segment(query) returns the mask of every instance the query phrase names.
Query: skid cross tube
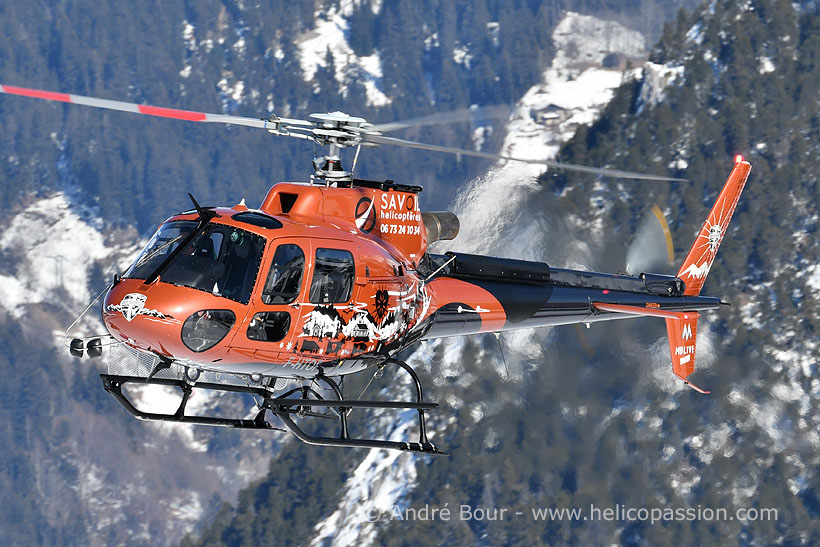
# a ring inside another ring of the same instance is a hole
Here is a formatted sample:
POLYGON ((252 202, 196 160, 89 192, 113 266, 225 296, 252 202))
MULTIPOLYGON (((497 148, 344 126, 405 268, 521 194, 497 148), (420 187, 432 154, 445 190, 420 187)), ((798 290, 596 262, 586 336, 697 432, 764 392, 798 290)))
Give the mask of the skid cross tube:
MULTIPOLYGON (((317 376, 317 381, 322 381, 332 389, 337 398, 338 403, 339 402, 343 401, 344 397, 339 387, 336 382, 324 375, 321 367, 317 376)), ((347 418, 347 408, 339 405, 338 411, 341 429, 340 432, 340 438, 345 440, 349 439, 349 434, 347 418)))
MULTIPOLYGON (((400 360, 391 358, 386 362, 395 364, 406 371, 411 377, 415 385, 418 404, 423 405, 423 394, 420 381, 414 370, 406 363, 400 360)), ((426 429, 424 410, 424 406, 418 406, 419 424, 420 433, 419 436, 419 444, 429 444, 426 429)))

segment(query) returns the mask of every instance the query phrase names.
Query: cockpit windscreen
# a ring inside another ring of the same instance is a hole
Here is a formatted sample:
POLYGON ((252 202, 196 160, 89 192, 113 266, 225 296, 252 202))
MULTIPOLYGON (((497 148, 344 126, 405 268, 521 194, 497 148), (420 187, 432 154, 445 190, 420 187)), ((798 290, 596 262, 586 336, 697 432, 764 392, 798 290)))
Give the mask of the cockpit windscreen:
MULTIPOLYGON (((160 273, 160 281, 196 289, 243 303, 248 303, 257 277, 265 244, 265 238, 241 229, 212 223, 206 225, 160 273)), ((163 224, 124 276, 128 278, 145 279, 197 228, 198 223, 193 221, 177 221, 163 224)))

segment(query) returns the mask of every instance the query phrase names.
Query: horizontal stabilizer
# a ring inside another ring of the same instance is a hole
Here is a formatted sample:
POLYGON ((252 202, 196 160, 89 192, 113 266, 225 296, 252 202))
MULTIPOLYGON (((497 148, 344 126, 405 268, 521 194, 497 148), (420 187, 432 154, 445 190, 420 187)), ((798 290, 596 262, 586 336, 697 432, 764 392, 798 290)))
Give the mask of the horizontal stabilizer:
POLYGON ((709 394, 710 392, 695 385, 688 380, 688 376, 694 372, 695 364, 697 321, 699 316, 698 312, 676 312, 652 308, 644 308, 635 306, 595 302, 591 305, 598 310, 642 316, 665 318, 673 367, 673 372, 689 386, 700 393, 709 394))
POLYGON ((700 315, 696 312, 677 312, 664 310, 656 308, 595 302, 591 304, 596 310, 643 316, 656 317, 678 320, 683 320, 692 318, 696 318, 700 315))

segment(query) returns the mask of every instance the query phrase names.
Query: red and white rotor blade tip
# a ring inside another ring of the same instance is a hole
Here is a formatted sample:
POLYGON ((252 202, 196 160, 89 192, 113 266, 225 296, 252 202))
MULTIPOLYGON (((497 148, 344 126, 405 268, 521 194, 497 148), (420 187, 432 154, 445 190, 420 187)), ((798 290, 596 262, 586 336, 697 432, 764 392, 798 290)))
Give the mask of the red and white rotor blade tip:
MULTIPOLYGON (((239 125, 256 128, 267 129, 270 124, 268 120, 200 112, 155 106, 63 93, 0 84, 0 93, 88 106, 98 108, 194 122, 207 122, 239 125)), ((289 124, 312 125, 302 120, 278 119, 289 124)))

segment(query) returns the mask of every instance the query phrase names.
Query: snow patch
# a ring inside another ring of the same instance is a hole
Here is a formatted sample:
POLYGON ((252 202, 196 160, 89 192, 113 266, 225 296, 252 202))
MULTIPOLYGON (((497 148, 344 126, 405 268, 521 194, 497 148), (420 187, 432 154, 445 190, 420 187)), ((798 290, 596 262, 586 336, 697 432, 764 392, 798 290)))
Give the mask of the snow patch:
POLYGON ((582 64, 601 65, 607 55, 614 53, 629 57, 645 57, 646 53, 645 37, 639 32, 629 29, 618 23, 572 12, 568 12, 552 33, 557 52, 552 66, 576 70, 582 64))
POLYGON ((698 45, 702 44, 704 39, 702 22, 698 21, 697 23, 690 28, 686 35, 686 41, 693 42, 698 45))
POLYGON ((434 32, 425 38, 424 43, 424 47, 425 51, 430 51, 431 49, 438 48, 440 44, 437 32, 434 32))
POLYGON ((197 49, 196 41, 194 35, 195 27, 186 20, 184 20, 182 24, 183 24, 183 32, 182 34, 184 43, 189 50, 194 51, 197 49))
POLYGON ((246 51, 246 43, 243 37, 240 37, 232 46, 239 56, 243 56, 246 51))
POLYGON ((93 262, 109 258, 112 252, 105 244, 105 237, 97 221, 82 217, 77 207, 72 205, 63 192, 37 201, 12 218, 11 222, 0 237, 0 251, 19 257, 16 272, 0 271, 0 304, 18 318, 24 313, 23 308, 26 304, 61 301, 66 297, 55 296, 55 291, 64 291, 70 299, 76 302, 89 302, 93 296, 89 294, 88 285, 89 269, 93 262))
MULTIPOLYGON (((386 96, 380 89, 382 76, 381 63, 378 51, 367 57, 357 57, 348 43, 349 24, 347 19, 358 3, 350 0, 341 2, 339 7, 332 6, 326 11, 317 11, 315 28, 298 37, 295 42, 300 52, 300 61, 305 81, 309 82, 313 80, 319 67, 327 68, 327 57, 328 51, 332 59, 334 76, 338 83, 343 97, 347 94, 347 79, 354 79, 363 83, 369 106, 383 106, 391 103, 392 99, 386 96)), ((373 3, 372 7, 377 14, 379 8, 373 3)))
POLYGON ((460 45, 453 48, 453 61, 457 64, 463 65, 466 69, 470 69, 473 56, 469 54, 469 51, 467 47, 463 45, 460 45))
POLYGON ((190 63, 193 56, 197 49, 197 44, 195 36, 195 27, 186 20, 183 20, 183 26, 182 37, 185 48, 185 63, 183 68, 179 73, 182 78, 187 78, 190 76, 192 68, 190 63))
POLYGON ((494 47, 499 47, 500 43, 500 22, 488 22, 486 25, 488 33, 491 39, 492 43, 494 47))
POLYGON ((820 291, 820 264, 816 264, 807 268, 806 283, 807 288, 814 292, 820 291))
POLYGON ((721 424, 710 427, 699 435, 690 438, 686 440, 697 456, 704 464, 708 465, 712 463, 713 458, 717 455, 730 456, 733 452, 732 444, 730 440, 729 441, 732 430, 727 424, 721 424))
POLYGON ((204 511, 198 492, 192 490, 186 498, 177 497, 172 499, 169 504, 169 513, 172 518, 190 523, 187 528, 187 532, 193 531, 194 525, 202 518, 204 511))
POLYGON ((232 112, 242 103, 244 96, 244 91, 245 85, 243 81, 237 81, 232 84, 229 81, 233 75, 229 73, 224 75, 222 79, 217 84, 220 93, 218 93, 222 103, 224 112, 232 112))
POLYGON ((765 74, 773 72, 777 69, 776 68, 771 58, 764 56, 759 58, 760 66, 758 72, 761 74, 765 74))
POLYGON ((682 82, 684 75, 684 66, 676 66, 662 65, 650 62, 647 62, 643 68, 643 78, 640 93, 638 100, 638 108, 640 112, 646 105, 653 106, 663 101, 665 97, 665 90, 671 85, 677 82, 682 82))

